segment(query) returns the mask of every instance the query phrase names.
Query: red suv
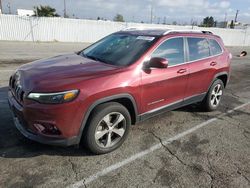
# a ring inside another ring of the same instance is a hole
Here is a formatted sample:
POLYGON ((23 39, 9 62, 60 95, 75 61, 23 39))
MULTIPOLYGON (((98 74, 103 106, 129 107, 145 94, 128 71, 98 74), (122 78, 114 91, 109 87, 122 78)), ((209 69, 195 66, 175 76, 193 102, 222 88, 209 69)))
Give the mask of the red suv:
POLYGON ((97 154, 107 153, 119 147, 127 137, 130 125, 166 111, 172 110, 187 105, 200 102, 203 108, 209 111, 217 109, 229 78, 231 54, 226 50, 220 37, 204 31, 192 31, 152 29, 138 30, 134 29, 127 29, 110 35, 77 53, 53 57, 45 60, 40 60, 23 65, 10 77, 8 98, 14 117, 14 121, 17 128, 26 137, 41 143, 66 146, 78 144, 82 141, 93 152, 97 154))

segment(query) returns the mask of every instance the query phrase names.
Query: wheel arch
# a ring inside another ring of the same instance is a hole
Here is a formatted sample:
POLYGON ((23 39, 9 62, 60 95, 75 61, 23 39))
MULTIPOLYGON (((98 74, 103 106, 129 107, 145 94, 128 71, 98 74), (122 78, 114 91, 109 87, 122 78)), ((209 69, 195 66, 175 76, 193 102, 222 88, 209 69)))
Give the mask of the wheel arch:
POLYGON ((225 88, 228 82, 228 74, 222 74, 220 75, 219 75, 215 78, 222 80, 222 81, 224 85, 225 88))
POLYGON ((222 81, 224 85, 225 88, 228 82, 228 72, 219 72, 221 73, 217 73, 214 77, 212 81, 209 86, 207 91, 208 91, 216 79, 218 79, 222 80, 222 81))
POLYGON ((78 135, 78 139, 79 143, 83 134, 91 114, 95 108, 101 104, 103 104, 109 102, 117 102, 126 107, 129 112, 131 116, 131 120, 132 124, 135 124, 138 120, 138 111, 136 102, 134 98, 131 94, 125 93, 121 94, 119 94, 110 96, 96 100, 88 109, 84 116, 83 120, 81 124, 80 130, 78 135))

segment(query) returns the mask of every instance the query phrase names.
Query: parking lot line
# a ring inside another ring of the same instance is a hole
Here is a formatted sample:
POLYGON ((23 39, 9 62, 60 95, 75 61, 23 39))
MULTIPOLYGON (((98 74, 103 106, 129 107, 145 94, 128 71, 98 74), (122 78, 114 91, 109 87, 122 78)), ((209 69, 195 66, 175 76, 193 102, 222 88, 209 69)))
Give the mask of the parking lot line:
POLYGON ((124 160, 114 164, 92 175, 85 179, 83 179, 74 183, 73 184, 68 186, 68 188, 76 188, 87 185, 100 177, 105 175, 128 164, 149 154, 156 150, 160 149, 163 143, 165 145, 172 143, 172 142, 192 133, 192 132, 196 131, 201 128, 206 126, 224 116, 231 113, 250 104, 250 101, 234 108, 233 109, 221 114, 216 117, 210 119, 189 129, 170 138, 163 140, 162 143, 156 144, 145 150, 135 154, 125 159, 124 160))
POLYGON ((16 69, 7 70, 9 69, 5 70, 1 70, 1 72, 14 72, 15 70, 16 69))

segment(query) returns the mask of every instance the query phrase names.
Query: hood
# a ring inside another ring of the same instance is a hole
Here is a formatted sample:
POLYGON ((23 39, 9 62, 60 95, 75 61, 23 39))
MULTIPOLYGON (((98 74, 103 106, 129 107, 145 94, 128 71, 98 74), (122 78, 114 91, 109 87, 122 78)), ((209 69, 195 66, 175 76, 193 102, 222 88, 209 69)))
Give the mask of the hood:
POLYGON ((103 63, 89 59, 83 57, 76 54, 69 54, 67 55, 62 55, 54 57, 47 59, 35 61, 31 63, 26 64, 22 66, 18 69, 18 73, 20 76, 20 81, 22 86, 24 90, 28 92, 33 91, 39 92, 40 91, 59 91, 61 87, 64 87, 65 89, 70 88, 72 89, 72 84, 76 84, 81 82, 84 80, 91 79, 105 75, 109 72, 108 74, 114 73, 114 69, 115 71, 121 68, 103 63))

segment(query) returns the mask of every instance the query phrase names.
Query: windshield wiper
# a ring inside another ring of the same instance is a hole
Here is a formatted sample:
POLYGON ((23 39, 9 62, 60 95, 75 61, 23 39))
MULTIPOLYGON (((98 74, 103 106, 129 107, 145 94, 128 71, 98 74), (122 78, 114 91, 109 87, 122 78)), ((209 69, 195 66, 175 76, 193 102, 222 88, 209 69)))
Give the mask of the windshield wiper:
POLYGON ((90 59, 97 61, 104 62, 102 63, 110 64, 110 63, 106 61, 101 58, 89 55, 87 55, 83 53, 82 54, 83 56, 90 59))

